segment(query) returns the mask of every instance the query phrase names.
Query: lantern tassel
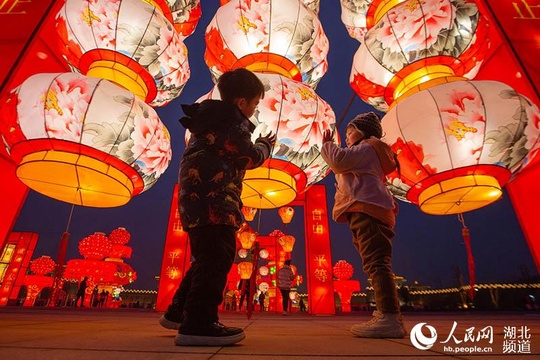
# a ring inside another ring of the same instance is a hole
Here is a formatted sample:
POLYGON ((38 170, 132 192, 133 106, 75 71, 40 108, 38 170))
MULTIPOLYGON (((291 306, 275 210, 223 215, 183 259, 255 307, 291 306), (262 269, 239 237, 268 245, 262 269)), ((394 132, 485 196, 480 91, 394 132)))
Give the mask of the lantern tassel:
POLYGON ((470 235, 469 228, 465 224, 464 218, 462 213, 458 214, 458 218, 462 225, 462 237, 464 241, 466 247, 468 259, 469 281, 470 288, 469 293, 471 301, 475 300, 474 299, 474 295, 475 289, 474 291, 475 279, 475 266, 470 239, 470 235))

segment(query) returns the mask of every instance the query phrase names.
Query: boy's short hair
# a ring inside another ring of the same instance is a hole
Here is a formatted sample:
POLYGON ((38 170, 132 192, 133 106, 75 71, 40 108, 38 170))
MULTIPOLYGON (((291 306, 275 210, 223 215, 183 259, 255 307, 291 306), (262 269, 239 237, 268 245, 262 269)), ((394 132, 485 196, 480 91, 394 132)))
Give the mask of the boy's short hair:
POLYGON ((219 77, 217 85, 222 100, 226 102, 232 102, 236 99, 243 98, 250 100, 260 95, 263 99, 265 91, 264 86, 260 79, 252 72, 244 68, 237 68, 237 69, 226 72, 219 77))
POLYGON ((286 265, 291 265, 291 260, 285 260, 284 263, 286 265))

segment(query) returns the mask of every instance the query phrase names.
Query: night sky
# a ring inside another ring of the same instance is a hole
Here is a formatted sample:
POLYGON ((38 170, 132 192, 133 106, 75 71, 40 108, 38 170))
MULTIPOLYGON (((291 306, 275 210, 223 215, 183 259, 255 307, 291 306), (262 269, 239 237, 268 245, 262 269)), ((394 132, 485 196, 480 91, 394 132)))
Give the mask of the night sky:
MULTIPOLYGON (((81 239, 97 231, 107 233, 118 227, 125 227, 132 235, 129 245, 133 247, 133 258, 126 260, 138 272, 138 280, 126 287, 138 289, 157 289, 158 282, 153 277, 159 274, 173 187, 177 179, 179 161, 184 148, 184 130, 177 121, 181 115, 180 104, 193 102, 212 89, 210 73, 203 59, 204 47, 204 33, 219 4, 218 0, 202 1, 203 15, 194 34, 186 39, 192 75, 180 97, 166 106, 156 110, 171 133, 173 144, 173 157, 169 168, 153 188, 134 198, 124 207, 105 209, 75 207, 69 229, 71 235, 67 259, 81 258, 76 245, 81 239)), ((457 285, 456 268, 462 270, 464 283, 468 282, 467 253, 461 237, 461 224, 456 216, 435 216, 422 213, 415 205, 400 202, 400 212, 397 219, 393 264, 395 274, 406 278, 410 284, 414 281, 437 288, 457 285)), ((475 258, 477 283, 518 281, 525 275, 537 275, 537 271, 509 198, 506 192, 501 200, 482 209, 464 214, 466 224, 470 229, 472 248, 475 258)), ((330 42, 329 69, 315 91, 332 106, 338 120, 345 115, 339 131, 343 138, 346 124, 355 114, 373 110, 356 96, 346 114, 347 105, 353 94, 348 81, 353 56, 360 43, 349 37, 341 19, 339 0, 322 0, 319 16, 330 42)), ((32 231, 41 234, 33 258, 48 254, 55 260, 60 239, 67 226, 72 205, 49 198, 31 191, 16 223, 13 231, 32 231)), ((262 235, 266 235, 276 228, 295 236, 297 240, 291 260, 305 276, 303 208, 295 207, 296 213, 292 223, 285 229, 277 214, 277 209, 262 210, 261 227, 258 226, 258 216, 250 225, 262 235)), ((360 258, 351 242, 351 236, 347 224, 329 221, 332 247, 332 263, 345 259, 355 267, 354 279, 360 280, 363 289, 366 285, 366 276, 362 273, 360 258)), ((333 203, 334 178, 331 174, 322 181, 326 186, 330 214, 333 203)))

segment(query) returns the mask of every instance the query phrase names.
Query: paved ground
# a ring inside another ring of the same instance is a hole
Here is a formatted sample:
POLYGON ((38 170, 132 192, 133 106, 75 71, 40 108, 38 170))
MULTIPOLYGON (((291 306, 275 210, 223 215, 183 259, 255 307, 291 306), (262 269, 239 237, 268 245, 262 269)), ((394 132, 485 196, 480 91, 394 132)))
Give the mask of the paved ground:
MULTIPOLYGON (((304 314, 283 315, 270 313, 255 313, 249 321, 243 313, 221 313, 221 321, 227 325, 243 327, 247 336, 245 340, 232 347, 179 347, 172 344, 176 332, 161 328, 157 321, 161 314, 146 310, 122 309, 117 310, 68 308, 61 309, 0 307, 0 360, 37 359, 101 360, 206 359, 220 360, 247 359, 253 360, 262 359, 308 359, 313 360, 326 359, 416 359, 427 360, 444 358, 486 360, 497 359, 540 359, 540 313, 507 312, 434 313, 422 312, 405 314, 405 323, 409 331, 419 323, 430 325, 437 336, 432 348, 420 351, 413 344, 410 337, 402 339, 362 339, 349 336, 348 329, 352 324, 370 319, 367 314, 317 317, 304 314)), ((428 327, 424 326, 422 332, 426 338, 419 343, 426 343, 432 336, 428 327)))

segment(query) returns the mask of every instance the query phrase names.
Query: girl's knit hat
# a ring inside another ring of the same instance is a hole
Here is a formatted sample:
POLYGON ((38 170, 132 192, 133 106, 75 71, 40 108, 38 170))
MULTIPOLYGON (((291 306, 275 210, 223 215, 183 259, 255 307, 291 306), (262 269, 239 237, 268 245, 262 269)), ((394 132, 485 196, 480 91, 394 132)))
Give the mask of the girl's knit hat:
POLYGON ((382 128, 380 118, 376 113, 372 112, 367 113, 359 114, 351 120, 347 126, 353 126, 357 130, 362 131, 367 138, 374 136, 379 139, 382 137, 382 128))

